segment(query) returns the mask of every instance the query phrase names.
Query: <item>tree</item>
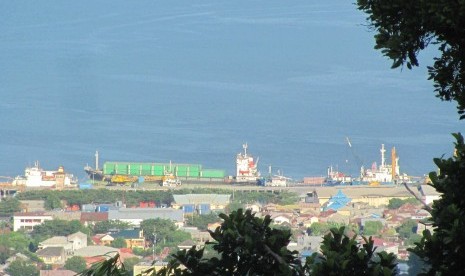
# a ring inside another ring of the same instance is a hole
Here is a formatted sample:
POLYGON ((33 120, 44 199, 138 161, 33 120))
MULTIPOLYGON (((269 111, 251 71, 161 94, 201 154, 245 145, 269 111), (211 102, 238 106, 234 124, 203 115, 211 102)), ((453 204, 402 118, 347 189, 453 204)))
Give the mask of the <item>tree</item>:
POLYGON ((383 54, 393 61, 392 68, 396 68, 405 64, 409 69, 419 65, 418 54, 430 45, 437 45, 440 56, 434 57, 434 64, 428 67, 429 79, 433 79, 436 96, 443 100, 457 102, 457 108, 461 119, 465 119, 465 31, 463 19, 465 18, 465 2, 453 0, 436 1, 430 0, 357 0, 358 8, 368 14, 367 20, 369 25, 375 32, 375 49, 380 49, 383 54))
POLYGON ((465 275, 465 267, 463 264, 463 256, 465 256, 465 221, 465 202, 462 197, 465 192, 465 150, 464 137, 460 134, 453 134, 457 141, 455 144, 455 153, 453 157, 447 159, 437 158, 433 160, 438 167, 440 172, 431 172, 429 176, 432 182, 431 186, 435 188, 441 195, 440 199, 434 201, 432 206, 431 221, 434 228, 432 232, 425 230, 421 240, 412 251, 422 260, 432 266, 427 275, 465 275))
POLYGON ((5 270, 9 275, 14 276, 37 276, 39 275, 39 271, 37 267, 33 264, 24 260, 18 260, 20 259, 13 261, 5 270))
POLYGON ((77 273, 82 271, 86 269, 87 266, 86 261, 83 257, 79 256, 74 256, 66 260, 64 267, 66 269, 71 270, 77 273))
POLYGON ((416 231, 418 223, 415 221, 411 219, 407 219, 396 229, 400 237, 404 239, 409 239, 412 235, 416 233, 416 231))
POLYGON ((196 227, 201 230, 205 231, 208 227, 208 223, 209 224, 221 221, 220 220, 217 214, 213 213, 211 213, 207 215, 197 215, 187 216, 187 225, 196 227))
POLYGON ((141 222, 140 226, 143 231, 144 236, 146 240, 148 240, 153 241, 155 233, 157 235, 157 239, 161 239, 164 243, 166 239, 169 235, 177 230, 176 224, 172 221, 173 220, 156 218, 157 219, 151 219, 145 220, 141 222))
POLYGON ((321 255, 315 253, 307 260, 306 269, 309 275, 344 275, 348 276, 369 275, 396 275, 397 271, 396 266, 397 266, 395 254, 391 253, 387 254, 386 252, 375 253, 374 243, 371 237, 367 239, 363 237, 364 242, 361 246, 357 241, 355 236, 351 238, 344 234, 346 228, 342 227, 338 229, 332 228, 324 238, 321 247, 321 255))
POLYGON ((2 199, 0 202, 0 216, 3 217, 7 217, 11 216, 16 212, 22 211, 21 210, 21 203, 15 198, 5 198, 7 199, 2 199))
POLYGON ((104 233, 108 233, 110 229, 114 229, 123 230, 131 228, 131 224, 129 223, 117 220, 106 220, 108 221, 104 221, 96 222, 95 224, 92 228, 92 232, 96 234, 104 233))
POLYGON ((60 199, 57 195, 56 193, 52 193, 48 196, 47 196, 44 202, 44 206, 46 210, 51 210, 64 208, 60 199))
MULTIPOLYGON (((291 233, 287 230, 270 228, 272 221, 270 217, 258 218, 250 210, 244 211, 240 209, 228 215, 220 214, 224 222, 214 231, 209 231, 213 241, 200 249, 193 247, 188 250, 181 250, 172 255, 168 266, 159 271, 149 270, 150 275, 280 275, 341 275, 336 273, 320 274, 321 270, 332 266, 344 275, 395 275, 396 271, 395 255, 382 252, 374 254, 374 248, 372 239, 365 239, 365 243, 361 245, 357 242, 356 237, 349 238, 344 234, 345 228, 331 229, 332 233, 325 237, 326 247, 321 258, 314 255, 304 267, 296 251, 289 251, 287 247, 291 233), (210 251, 207 258, 206 250, 210 251)), ((96 264, 79 275, 95 276, 100 275, 129 275, 127 267, 119 261, 119 255, 96 264)))
POLYGON ((367 236, 378 235, 383 228, 383 224, 379 221, 366 221, 364 226, 363 229, 363 234, 367 236))
POLYGON ((132 258, 126 258, 123 262, 125 269, 130 273, 128 274, 133 275, 134 266, 140 262, 141 260, 139 258, 135 257, 130 257, 132 258))
POLYGON ((115 239, 111 242, 111 246, 117 248, 125 248, 127 245, 125 239, 121 237, 119 237, 115 239))

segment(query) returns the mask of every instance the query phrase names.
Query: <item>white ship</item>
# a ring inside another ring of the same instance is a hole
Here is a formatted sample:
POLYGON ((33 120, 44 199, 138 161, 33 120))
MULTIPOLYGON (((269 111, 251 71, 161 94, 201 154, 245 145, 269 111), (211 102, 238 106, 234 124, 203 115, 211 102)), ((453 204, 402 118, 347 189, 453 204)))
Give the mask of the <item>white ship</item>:
POLYGON ((241 183, 256 183, 260 176, 260 174, 257 168, 258 162, 258 157, 256 162, 254 162, 254 156, 247 154, 247 149, 248 147, 247 143, 243 145, 244 153, 237 154, 236 161, 236 182, 241 183))
POLYGON ((66 187, 71 187, 77 185, 77 179, 71 174, 65 173, 63 165, 61 166, 55 171, 48 171, 41 168, 38 161, 36 161, 33 167, 27 167, 25 170, 24 176, 17 176, 13 181, 13 185, 20 185, 28 187, 54 187, 58 189, 66 187))

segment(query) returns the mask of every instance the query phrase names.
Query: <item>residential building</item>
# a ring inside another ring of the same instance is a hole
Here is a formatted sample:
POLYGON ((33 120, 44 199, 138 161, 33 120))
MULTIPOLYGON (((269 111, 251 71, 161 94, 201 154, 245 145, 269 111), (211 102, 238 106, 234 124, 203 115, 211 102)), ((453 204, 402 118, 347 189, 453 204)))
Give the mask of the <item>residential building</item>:
POLYGON ((42 224, 45 221, 49 220, 53 220, 53 217, 42 212, 30 212, 28 213, 15 213, 13 217, 13 230, 16 231, 20 230, 31 231, 33 230, 35 226, 42 224))
POLYGON ((141 229, 135 228, 137 229, 132 229, 122 230, 115 233, 110 234, 110 235, 113 239, 122 238, 125 240, 126 244, 126 248, 145 248, 145 239, 143 235, 143 231, 141 229))
POLYGON ((36 253, 38 257, 42 259, 45 264, 55 265, 56 264, 64 264, 66 259, 65 249, 62 247, 48 247, 43 249, 39 249, 36 253))

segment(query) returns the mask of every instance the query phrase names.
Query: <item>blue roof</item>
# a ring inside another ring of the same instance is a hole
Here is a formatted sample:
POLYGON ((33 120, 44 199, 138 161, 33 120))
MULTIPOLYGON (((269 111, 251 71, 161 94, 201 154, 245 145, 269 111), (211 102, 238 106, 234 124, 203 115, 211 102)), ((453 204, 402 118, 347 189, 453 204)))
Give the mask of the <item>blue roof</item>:
POLYGON ((323 209, 323 211, 334 210, 336 211, 345 206, 352 200, 346 196, 341 190, 338 190, 337 194, 336 195, 331 197, 325 205, 325 206, 323 209))

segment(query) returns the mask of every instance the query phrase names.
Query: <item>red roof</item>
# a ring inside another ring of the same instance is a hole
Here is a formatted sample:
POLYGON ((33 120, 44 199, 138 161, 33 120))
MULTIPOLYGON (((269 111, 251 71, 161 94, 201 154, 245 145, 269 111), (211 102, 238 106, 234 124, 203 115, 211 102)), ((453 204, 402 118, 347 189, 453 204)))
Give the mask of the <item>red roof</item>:
POLYGON ((82 212, 81 215, 80 221, 82 222, 91 221, 107 221, 108 219, 108 212, 82 212))

